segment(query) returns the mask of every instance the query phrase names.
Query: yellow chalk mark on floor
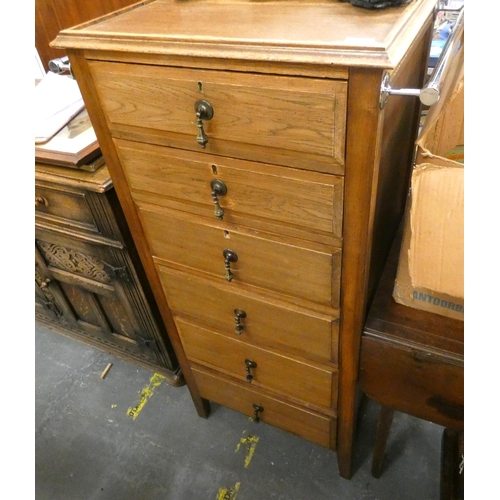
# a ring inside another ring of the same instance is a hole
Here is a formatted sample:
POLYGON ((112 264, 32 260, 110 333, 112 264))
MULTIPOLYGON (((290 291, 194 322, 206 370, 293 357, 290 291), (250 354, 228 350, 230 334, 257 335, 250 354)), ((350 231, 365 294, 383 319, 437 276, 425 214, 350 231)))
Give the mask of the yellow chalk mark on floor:
POLYGON ((241 483, 237 482, 234 487, 230 487, 229 489, 224 488, 220 488, 218 492, 216 500, 235 500, 238 492, 240 488, 241 483))
POLYGON ((239 444, 237 445, 236 452, 238 452, 243 444, 247 447, 247 454, 245 458, 245 468, 247 468, 252 458, 255 451, 256 446, 259 440, 258 436, 248 435, 248 437, 241 438, 239 444))
POLYGON ((141 392, 139 402, 136 406, 127 410, 127 415, 131 417, 135 420, 145 405, 152 396, 155 388, 160 385, 165 376, 155 373, 151 378, 148 386, 145 387, 141 392))

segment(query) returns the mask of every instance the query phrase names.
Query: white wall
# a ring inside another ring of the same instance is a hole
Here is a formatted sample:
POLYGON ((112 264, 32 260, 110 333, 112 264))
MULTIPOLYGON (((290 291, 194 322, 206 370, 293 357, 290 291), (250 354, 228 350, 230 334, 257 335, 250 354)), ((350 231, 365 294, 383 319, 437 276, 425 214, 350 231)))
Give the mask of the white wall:
POLYGON ((35 59, 34 66, 35 76, 35 80, 38 79, 43 79, 46 73, 43 67, 43 65, 40 58, 36 48, 35 49, 35 59))

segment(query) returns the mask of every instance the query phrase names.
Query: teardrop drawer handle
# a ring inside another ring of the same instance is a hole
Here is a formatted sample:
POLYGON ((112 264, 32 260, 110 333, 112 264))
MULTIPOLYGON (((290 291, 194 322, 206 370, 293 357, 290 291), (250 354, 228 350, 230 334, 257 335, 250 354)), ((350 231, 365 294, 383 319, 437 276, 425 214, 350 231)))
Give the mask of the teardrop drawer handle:
POLYGON ((196 139, 198 143, 204 149, 208 141, 208 137, 205 133, 203 126, 203 120, 211 120, 214 114, 213 108, 209 102, 205 100, 201 99, 196 101, 194 108, 196 113, 196 124, 198 128, 198 134, 196 139))
POLYGON ((234 315, 235 327, 235 333, 239 335, 241 335, 244 331, 244 327, 241 323, 241 319, 245 319, 247 315, 245 311, 241 309, 236 308, 234 311, 235 317, 234 315))
POLYGON ((259 411, 261 414, 264 410, 264 408, 263 407, 259 405, 254 403, 253 406, 254 410, 254 414, 252 420, 257 423, 260 422, 259 411))
POLYGON ((246 380, 247 382, 251 382, 253 379, 254 378, 250 370, 256 368, 257 366, 256 362, 250 359, 246 358, 245 360, 246 370, 246 380))
POLYGON ((212 198, 215 208, 214 214, 218 219, 223 220, 224 210, 219 203, 218 196, 225 196, 227 193, 227 188, 223 181, 217 179, 211 180, 210 186, 212 190, 211 194, 212 198))
POLYGON ((225 279, 230 282, 233 278, 234 277, 231 271, 230 264, 238 261, 238 255, 233 251, 229 249, 224 249, 223 252, 224 261, 226 273, 225 271, 225 279))

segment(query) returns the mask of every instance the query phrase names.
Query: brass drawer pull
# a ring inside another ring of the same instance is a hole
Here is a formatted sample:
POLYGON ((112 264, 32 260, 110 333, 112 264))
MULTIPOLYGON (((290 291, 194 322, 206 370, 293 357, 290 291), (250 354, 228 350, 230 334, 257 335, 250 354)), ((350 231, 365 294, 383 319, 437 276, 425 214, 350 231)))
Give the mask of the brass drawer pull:
POLYGON ((224 276, 227 281, 232 281, 233 277, 233 275, 231 271, 230 264, 238 261, 238 255, 233 251, 229 249, 224 249, 223 252, 224 261, 225 265, 225 271, 226 269, 225 276, 224 276))
POLYGON ((41 284, 39 286, 41 290, 48 288, 50 283, 51 283, 51 279, 48 278, 41 282, 41 284))
POLYGON ((213 108, 209 102, 205 100, 201 99, 196 102, 194 107, 196 112, 196 122, 198 129, 198 134, 196 139, 202 148, 206 148, 205 147, 208 141, 208 136, 205 134, 203 126, 203 120, 211 120, 214 113, 213 108))
POLYGON ((246 318, 247 315, 245 311, 241 309, 236 308, 237 309, 234 309, 235 318, 234 316, 235 326, 235 333, 239 335, 241 335, 244 331, 244 327, 241 323, 241 319, 246 318))
POLYGON ((45 198, 38 196, 36 197, 35 198, 35 206, 48 206, 48 202, 45 198))
POLYGON ((217 179, 211 180, 210 186, 212 190, 211 194, 212 198, 215 208, 214 214, 218 219, 223 220, 224 210, 219 203, 218 196, 225 196, 227 193, 227 188, 223 181, 217 179))
POLYGON ((259 405, 254 403, 253 406, 254 410, 254 414, 252 420, 257 423, 260 421, 259 412, 261 413, 265 410, 264 409, 263 407, 259 405))
POLYGON ((245 359, 246 371, 246 380, 247 382, 251 382, 253 379, 254 378, 250 370, 257 367, 257 363, 252 360, 247 358, 245 359))

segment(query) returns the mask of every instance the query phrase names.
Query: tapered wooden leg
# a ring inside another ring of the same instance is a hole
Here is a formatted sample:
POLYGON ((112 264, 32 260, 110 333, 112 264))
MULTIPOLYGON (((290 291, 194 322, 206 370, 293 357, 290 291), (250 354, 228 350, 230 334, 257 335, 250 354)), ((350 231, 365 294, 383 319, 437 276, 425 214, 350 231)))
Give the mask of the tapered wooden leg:
POLYGON ((389 407, 381 406, 377 428, 373 455, 371 472, 373 477, 378 478, 380 477, 382 470, 382 465, 388 438, 395 410, 389 407))
POLYGON ((440 496, 440 500, 463 500, 464 496, 464 478, 463 465, 461 462, 463 454, 463 432, 446 428, 443 433, 442 439, 441 456, 440 496))
POLYGON ((202 398, 198 401, 195 400, 195 405, 198 415, 203 418, 208 418, 209 415, 211 410, 210 404, 209 400, 202 398))

